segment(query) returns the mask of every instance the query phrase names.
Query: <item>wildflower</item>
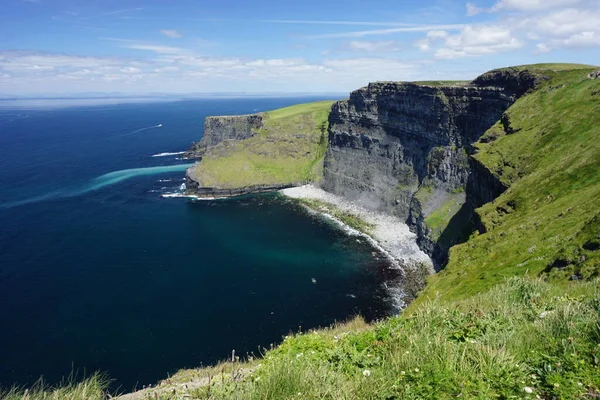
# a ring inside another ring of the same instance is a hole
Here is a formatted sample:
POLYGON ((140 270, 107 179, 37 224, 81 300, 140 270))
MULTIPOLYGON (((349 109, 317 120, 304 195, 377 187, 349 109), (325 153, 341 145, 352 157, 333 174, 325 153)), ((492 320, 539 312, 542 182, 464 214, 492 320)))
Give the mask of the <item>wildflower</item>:
POLYGON ((405 371, 401 371, 400 373, 401 375, 405 375, 407 373, 405 371))
POLYGON ((258 382, 260 380, 260 376, 258 376, 253 380, 256 382, 258 382))
POLYGON ((296 358, 298 358, 302 356, 304 354, 302 353, 298 353, 296 356, 296 358))
POLYGON ((527 393, 531 394, 532 392, 533 394, 533 388, 525 386, 523 390, 527 393))
POLYGON ((371 371, 369 370, 364 370, 363 372, 363 376, 367 377, 371 375, 371 371))
POLYGON ((417 374, 419 372, 419 368, 415 368, 414 370, 417 374))
POLYGON ((560 386, 558 383, 554 383, 553 385, 556 389, 557 388, 560 386))
POLYGON ((311 351, 311 355, 312 353, 314 356, 315 352, 316 351, 311 351))

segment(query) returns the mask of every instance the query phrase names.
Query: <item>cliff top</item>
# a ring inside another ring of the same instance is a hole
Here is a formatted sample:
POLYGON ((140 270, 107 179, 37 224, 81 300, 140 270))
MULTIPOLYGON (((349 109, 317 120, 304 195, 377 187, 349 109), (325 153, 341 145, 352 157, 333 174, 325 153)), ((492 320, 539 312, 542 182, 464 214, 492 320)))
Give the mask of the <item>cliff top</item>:
MULTIPOLYGON (((202 161, 189 169, 187 174, 190 179, 198 183, 198 193, 205 188, 217 190, 229 190, 260 186, 264 187, 303 183, 320 179, 322 175, 322 164, 326 146, 327 120, 333 101, 321 101, 296 105, 262 113, 262 119, 259 126, 252 128, 252 136, 241 140, 225 140, 207 149, 203 156, 202 161)), ((248 118, 257 114, 244 117, 248 118)), ((211 131, 204 134, 210 135, 211 131)))

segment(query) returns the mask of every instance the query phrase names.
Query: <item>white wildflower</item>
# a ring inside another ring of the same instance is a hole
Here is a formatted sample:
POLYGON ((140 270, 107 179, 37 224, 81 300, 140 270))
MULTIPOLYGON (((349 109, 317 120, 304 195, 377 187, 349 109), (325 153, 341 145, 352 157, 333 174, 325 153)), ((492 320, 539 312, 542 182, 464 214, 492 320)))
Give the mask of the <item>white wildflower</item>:
POLYGON ((533 388, 525 386, 523 390, 527 393, 531 394, 534 391, 533 388))
POLYGON ((256 382, 258 382, 260 380, 260 376, 258 376, 253 380, 256 382))
POLYGON ((371 371, 369 370, 364 370, 363 372, 363 376, 367 377, 371 375, 371 371))
POLYGON ((296 358, 300 358, 299 357, 303 356, 303 353, 298 353, 296 356, 296 358))

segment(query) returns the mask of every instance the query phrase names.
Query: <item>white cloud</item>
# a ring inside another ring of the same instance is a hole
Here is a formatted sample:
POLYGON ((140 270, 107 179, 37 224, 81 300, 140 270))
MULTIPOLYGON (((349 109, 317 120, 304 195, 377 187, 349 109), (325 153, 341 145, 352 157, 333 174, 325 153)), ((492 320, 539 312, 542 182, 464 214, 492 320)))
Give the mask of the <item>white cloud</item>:
POLYGON ((121 46, 127 48, 154 52, 160 54, 185 54, 190 52, 185 49, 177 47, 147 44, 137 43, 129 43, 121 46))
POLYGON ((387 52, 396 52, 402 49, 401 42, 393 40, 385 41, 366 41, 354 40, 342 44, 338 49, 343 51, 362 52, 370 52, 374 53, 387 52))
POLYGON ((564 9, 526 19, 522 24, 529 29, 541 35, 558 37, 571 35, 586 32, 596 32, 600 31, 600 10, 570 9, 564 9))
POLYGON ((427 32, 427 37, 430 38, 436 38, 434 39, 440 38, 444 38, 448 37, 449 33, 447 31, 441 30, 434 30, 427 32))
POLYGON ((428 52, 435 46, 434 57, 440 59, 448 59, 491 54, 509 50, 514 50, 521 47, 525 44, 515 37, 508 27, 497 25, 467 25, 457 34, 449 36, 446 32, 432 31, 427 34, 427 38, 419 40, 415 44, 421 51, 428 52))
POLYGON ((181 38, 182 36, 178 31, 174 30, 168 30, 164 29, 166 30, 162 30, 159 32, 166 36, 172 38, 181 38))
POLYGON ((378 35, 387 35, 405 32, 425 32, 433 30, 457 30, 462 28, 466 25, 460 24, 450 24, 448 25, 421 25, 406 27, 372 30, 347 32, 326 34, 314 35, 305 37, 309 39, 338 38, 348 38, 369 36, 378 35))
POLYGON ((348 21, 314 20, 261 20, 257 22, 265 23, 284 24, 297 24, 320 25, 335 25, 374 26, 417 26, 418 24, 405 23, 397 22, 377 22, 365 21, 348 21))
POLYGON ((466 6, 466 12, 467 16, 474 16, 479 14, 485 11, 485 9, 478 7, 471 3, 467 3, 466 6))
POLYGON ((0 86, 16 93, 56 90, 61 91, 73 91, 75 81, 77 90, 120 91, 165 91, 169 92, 236 91, 248 90, 257 92, 270 90, 297 91, 315 90, 322 91, 347 91, 360 87, 373 80, 412 80, 423 78, 424 69, 421 62, 409 62, 394 58, 374 57, 329 59, 321 62, 311 62, 301 58, 263 58, 253 59, 199 56, 192 53, 184 54, 158 53, 159 57, 152 59, 130 59, 91 57, 45 53, 0 51, 0 86))
POLYGON ((500 0, 492 7, 490 11, 495 12, 503 10, 507 10, 526 11, 530 12, 535 11, 540 11, 562 7, 574 6, 582 2, 579 0, 500 0))
POLYGON ((538 54, 546 53, 552 50, 551 49, 548 45, 547 45, 543 43, 538 43, 536 46, 536 48, 535 53, 538 54))

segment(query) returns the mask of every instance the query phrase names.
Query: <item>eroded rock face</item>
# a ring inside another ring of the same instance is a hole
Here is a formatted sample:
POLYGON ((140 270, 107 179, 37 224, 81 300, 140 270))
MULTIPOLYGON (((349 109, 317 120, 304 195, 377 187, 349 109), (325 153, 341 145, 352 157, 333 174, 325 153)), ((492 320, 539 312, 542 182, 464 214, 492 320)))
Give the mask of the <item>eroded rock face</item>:
POLYGON ((329 148, 326 156, 324 189, 357 201, 368 207, 403 217, 408 217, 412 196, 423 185, 448 192, 466 186, 469 170, 466 148, 502 117, 503 113, 515 99, 499 88, 453 87, 430 87, 399 83, 375 83, 351 93, 350 99, 335 104, 330 115, 329 148))
POLYGON ((230 116, 222 116, 206 117, 204 124, 204 133, 202 138, 198 143, 194 143, 188 152, 183 156, 186 158, 201 158, 206 150, 226 140, 242 140, 252 137, 256 131, 262 127, 262 113, 254 114, 230 116))
MULTIPOLYGON (((458 213, 462 204, 467 202, 467 185, 471 171, 469 156, 470 146, 488 129, 501 118, 505 110, 524 92, 521 88, 533 84, 524 76, 517 79, 503 73, 490 74, 464 86, 449 86, 441 87, 389 82, 373 83, 351 93, 350 98, 334 104, 329 120, 329 146, 325 159, 323 189, 357 202, 366 207, 404 218, 418 234, 421 247, 429 253, 438 264, 443 262, 447 250, 455 239, 445 237, 423 221, 435 213, 458 213), (490 85, 503 83, 508 87, 490 85)), ((488 193, 498 188, 480 188, 478 197, 488 197, 488 193)))

